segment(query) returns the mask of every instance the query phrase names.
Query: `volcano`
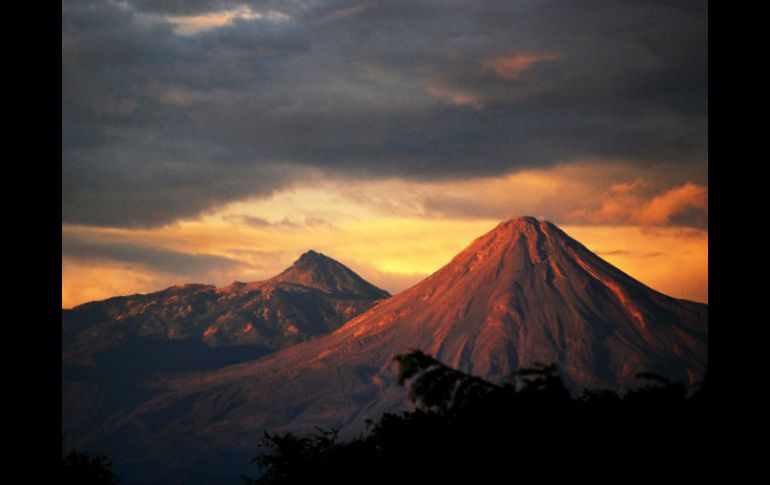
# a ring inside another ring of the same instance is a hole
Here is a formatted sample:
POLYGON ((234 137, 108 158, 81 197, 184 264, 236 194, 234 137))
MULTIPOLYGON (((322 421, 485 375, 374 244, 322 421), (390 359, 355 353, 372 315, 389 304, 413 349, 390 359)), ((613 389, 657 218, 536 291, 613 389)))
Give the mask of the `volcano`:
POLYGON ((216 370, 160 379, 154 383, 159 394, 88 435, 88 441, 115 455, 139 462, 163 455, 164 466, 190 467, 192 456, 209 464, 239 456, 238 465, 246 464, 262 431, 306 431, 318 426, 343 426, 348 430, 362 429, 365 419, 378 419, 383 412, 403 410, 407 392, 396 384, 394 356, 417 348, 456 368, 498 382, 516 370, 539 362, 556 364, 570 389, 607 388, 622 391, 634 386, 638 372, 653 372, 677 381, 693 383, 703 377, 707 366, 708 306, 704 304, 671 298, 649 288, 600 258, 552 224, 528 216, 504 222, 476 240, 433 275, 400 294, 381 301, 334 332, 256 360, 216 370))

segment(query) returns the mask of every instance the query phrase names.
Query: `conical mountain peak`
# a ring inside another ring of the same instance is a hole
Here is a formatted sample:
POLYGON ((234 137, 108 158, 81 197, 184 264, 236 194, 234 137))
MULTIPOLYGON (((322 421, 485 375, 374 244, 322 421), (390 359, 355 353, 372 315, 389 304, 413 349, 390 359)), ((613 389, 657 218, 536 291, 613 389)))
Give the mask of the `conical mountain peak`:
POLYGON ((376 340, 387 334, 393 354, 411 347, 420 348, 454 366, 488 376, 501 377, 535 362, 556 362, 565 369, 567 381, 575 387, 621 387, 632 383, 635 373, 648 368, 684 381, 702 374, 705 360, 706 306, 672 299, 649 288, 605 261, 551 223, 530 216, 505 221, 474 241, 447 264, 427 279, 358 317, 337 331, 335 335, 376 340))
POLYGON ((387 292, 376 287, 367 282, 346 266, 327 256, 311 249, 301 255, 291 266, 269 281, 297 284, 321 290, 331 294, 347 296, 351 298, 385 298, 391 295, 387 292))
MULTIPOLYGON (((447 285, 464 285, 469 277, 473 279, 484 278, 471 284, 481 284, 485 287, 500 281, 502 277, 521 271, 531 276, 533 267, 546 265, 547 272, 557 276, 563 275, 558 265, 564 260, 572 257, 565 253, 582 247, 553 224, 530 216, 526 216, 509 220, 501 223, 475 240, 465 249, 456 255, 451 262, 433 275, 431 279, 443 279, 447 285)), ((478 293, 466 287, 463 291, 473 294, 478 293)))

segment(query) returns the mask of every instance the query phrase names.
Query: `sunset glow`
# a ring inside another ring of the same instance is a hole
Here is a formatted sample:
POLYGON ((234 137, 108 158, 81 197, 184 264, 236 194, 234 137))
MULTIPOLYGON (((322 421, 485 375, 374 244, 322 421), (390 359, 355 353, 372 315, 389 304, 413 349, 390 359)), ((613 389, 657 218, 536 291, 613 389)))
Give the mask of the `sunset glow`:
POLYGON ((705 189, 694 183, 642 194, 639 181, 620 185, 614 179, 631 176, 628 168, 617 166, 614 172, 605 170, 604 185, 595 178, 597 170, 590 163, 463 182, 415 183, 394 180, 351 183, 330 179, 276 193, 272 197, 240 201, 215 209, 195 219, 186 219, 157 228, 141 229, 99 228, 71 225, 63 226, 65 245, 61 305, 66 308, 90 300, 137 292, 149 292, 173 285, 195 282, 222 286, 235 281, 255 281, 275 276, 305 251, 315 249, 344 263, 372 283, 396 294, 437 270, 471 242, 503 220, 517 216, 552 214, 563 230, 614 265, 658 291, 674 296, 704 302, 708 300, 708 233, 704 228, 659 224, 698 208, 698 217, 705 217, 705 189), (83 246, 87 240, 91 257, 69 255, 65 252, 83 246), (617 200, 621 193, 623 205, 610 210, 608 200, 617 200), (166 261, 167 267, 159 267, 159 260, 166 261))

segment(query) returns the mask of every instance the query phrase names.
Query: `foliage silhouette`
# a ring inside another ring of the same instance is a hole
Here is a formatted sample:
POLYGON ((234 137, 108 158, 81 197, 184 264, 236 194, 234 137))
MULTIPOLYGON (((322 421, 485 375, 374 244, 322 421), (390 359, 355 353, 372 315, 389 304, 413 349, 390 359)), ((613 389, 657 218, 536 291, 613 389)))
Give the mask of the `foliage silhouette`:
MULTIPOLYGON (((377 423, 371 423, 367 434, 346 442, 338 441, 339 429, 320 430, 310 437, 264 435, 263 444, 271 451, 254 459, 253 464, 264 473, 256 480, 243 477, 250 484, 319 483, 367 483, 483 481, 488 476, 513 478, 523 467, 544 479, 574 476, 587 468, 607 474, 611 469, 626 473, 633 469, 638 477, 667 468, 691 475, 700 469, 689 465, 690 461, 701 459, 707 443, 704 422, 707 400, 705 379, 690 397, 684 385, 650 373, 638 375, 646 384, 622 396, 610 390, 588 390, 573 399, 554 365, 538 364, 531 368, 519 370, 508 382, 494 384, 445 365, 419 350, 395 357, 399 365, 398 383, 410 386, 409 395, 416 409, 398 414, 384 414, 377 423)), ((667 476, 676 478, 670 470, 667 476)))
POLYGON ((105 455, 91 456, 83 452, 71 450, 67 450, 63 438, 62 449, 60 483, 67 484, 90 485, 118 485, 120 481, 116 474, 110 469, 112 465, 105 455))

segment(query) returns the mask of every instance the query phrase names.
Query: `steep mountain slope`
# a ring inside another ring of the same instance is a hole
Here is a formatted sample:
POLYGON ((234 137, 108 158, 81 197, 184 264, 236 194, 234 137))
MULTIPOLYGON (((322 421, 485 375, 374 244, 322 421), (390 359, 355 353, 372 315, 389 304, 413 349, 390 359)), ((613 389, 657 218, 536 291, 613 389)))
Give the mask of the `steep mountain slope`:
POLYGON ((318 425, 361 425, 364 420, 403 407, 405 392, 395 384, 393 357, 416 347, 455 367, 493 380, 503 378, 518 368, 538 362, 556 362, 571 388, 607 387, 621 390, 633 384, 636 372, 653 371, 677 380, 692 382, 703 376, 707 362, 708 309, 707 305, 671 298, 648 288, 595 255, 552 224, 526 217, 504 222, 475 241, 440 270, 412 288, 383 301, 329 335, 292 347, 253 362, 156 382, 161 395, 138 406, 135 410, 83 438, 127 459, 147 463, 152 455, 164 456, 164 467, 191 469, 190 456, 206 457, 209 469, 214 463, 245 464, 262 430, 307 430, 318 425))

